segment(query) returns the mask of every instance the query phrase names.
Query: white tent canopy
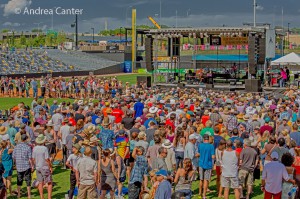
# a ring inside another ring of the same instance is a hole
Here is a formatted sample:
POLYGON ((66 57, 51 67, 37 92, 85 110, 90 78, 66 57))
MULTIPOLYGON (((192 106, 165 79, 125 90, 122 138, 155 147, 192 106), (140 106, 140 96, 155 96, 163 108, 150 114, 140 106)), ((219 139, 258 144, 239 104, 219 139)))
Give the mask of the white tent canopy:
POLYGON ((271 62, 271 65, 300 65, 300 56, 293 52, 291 53, 286 55, 282 57, 271 62))

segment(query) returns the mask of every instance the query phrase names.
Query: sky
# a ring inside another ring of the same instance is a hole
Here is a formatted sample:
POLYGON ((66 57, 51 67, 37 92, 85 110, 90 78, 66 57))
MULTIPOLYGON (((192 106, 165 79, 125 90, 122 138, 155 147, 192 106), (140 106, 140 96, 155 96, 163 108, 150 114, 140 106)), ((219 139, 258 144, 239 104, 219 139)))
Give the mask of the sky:
MULTIPOLYGON (((91 27, 95 28, 95 33, 105 29, 106 21, 108 29, 130 26, 130 13, 132 8, 137 9, 137 24, 153 25, 146 17, 151 16, 157 20, 159 24, 164 24, 175 28, 177 20, 177 27, 205 27, 232 26, 236 27, 241 25, 245 22, 253 22, 253 0, 156 0, 0 0, 0 29, 7 29, 19 31, 31 30, 39 27, 44 30, 52 29, 52 23, 54 30, 59 31, 63 30, 67 32, 75 31, 69 25, 75 21, 75 13, 67 15, 62 13, 63 9, 78 9, 83 11, 78 15, 79 23, 79 32, 91 32, 91 27), (30 9, 36 10, 36 13, 29 13, 30 9), (43 10, 41 14, 37 13, 38 9, 43 10), (160 3, 161 5, 161 17, 160 14, 160 3), (53 15, 50 13, 53 8, 53 15)), ((282 9, 283 11, 283 23, 286 27, 289 22, 291 27, 300 27, 300 0, 257 0, 257 5, 256 9, 257 15, 257 22, 269 23, 280 27, 282 23, 282 9)))

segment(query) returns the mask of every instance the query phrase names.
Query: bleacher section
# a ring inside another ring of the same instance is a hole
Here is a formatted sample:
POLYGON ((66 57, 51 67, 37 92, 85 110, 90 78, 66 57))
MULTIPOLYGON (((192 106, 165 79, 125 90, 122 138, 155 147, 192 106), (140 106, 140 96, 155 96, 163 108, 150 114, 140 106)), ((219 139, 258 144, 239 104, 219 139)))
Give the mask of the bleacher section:
POLYGON ((52 58, 54 58, 63 62, 69 65, 73 65, 77 66, 80 70, 89 70, 91 71, 105 68, 119 64, 120 64, 120 62, 109 60, 100 56, 98 56, 91 54, 78 51, 62 51, 54 49, 50 49, 48 50, 47 51, 47 55, 52 58))

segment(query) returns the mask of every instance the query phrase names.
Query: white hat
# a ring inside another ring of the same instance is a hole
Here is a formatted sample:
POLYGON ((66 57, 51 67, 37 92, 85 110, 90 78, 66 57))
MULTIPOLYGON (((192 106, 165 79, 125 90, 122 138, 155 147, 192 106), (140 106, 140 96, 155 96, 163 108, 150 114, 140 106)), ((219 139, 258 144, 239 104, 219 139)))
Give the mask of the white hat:
POLYGON ((170 103, 171 105, 175 105, 175 100, 174 99, 170 99, 170 103))
POLYGON ((83 100, 79 100, 78 103, 78 105, 83 105, 83 100))
POLYGON ((189 140, 197 139, 196 135, 192 134, 190 135, 189 136, 189 140))
POLYGON ((174 145, 169 141, 171 140, 165 139, 164 144, 163 142, 162 147, 163 147, 168 149, 172 147, 174 145))
POLYGON ((271 153, 271 157, 274 161, 274 159, 278 160, 279 156, 278 152, 274 151, 271 153))
POLYGON ((156 107, 151 107, 149 110, 149 112, 153 114, 157 112, 158 110, 158 108, 156 107))

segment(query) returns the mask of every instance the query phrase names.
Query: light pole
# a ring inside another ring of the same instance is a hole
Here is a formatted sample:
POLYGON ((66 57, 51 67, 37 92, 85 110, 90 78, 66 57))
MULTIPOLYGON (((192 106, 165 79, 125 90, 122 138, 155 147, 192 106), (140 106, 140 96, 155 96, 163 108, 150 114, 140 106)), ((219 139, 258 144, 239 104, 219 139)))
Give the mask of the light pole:
POLYGON ((288 36, 287 34, 288 38, 288 49, 290 45, 289 42, 289 37, 290 31, 289 26, 290 28, 290 23, 288 23, 288 36))
POLYGON ((177 9, 176 11, 176 29, 177 27, 177 9))
POLYGON ((162 25, 161 19, 162 17, 162 0, 160 0, 160 13, 159 17, 160 15, 159 24, 162 25))
POLYGON ((94 44, 94 28, 90 28, 92 29, 92 36, 93 46, 94 44))
POLYGON ((189 17, 191 9, 188 9, 187 12, 187 17, 189 17))
POLYGON ((253 13, 254 11, 254 20, 253 27, 256 27, 256 6, 257 8, 256 0, 254 0, 253 6, 254 8, 253 13))
POLYGON ((37 22, 39 23, 35 23, 33 24, 38 25, 38 35, 40 32, 39 25, 44 22, 37 22))
POLYGON ((128 9, 132 8, 132 6, 128 6, 126 9, 126 15, 125 19, 126 21, 125 22, 127 23, 125 23, 127 27, 128 25, 127 21, 128 17, 128 9))

